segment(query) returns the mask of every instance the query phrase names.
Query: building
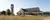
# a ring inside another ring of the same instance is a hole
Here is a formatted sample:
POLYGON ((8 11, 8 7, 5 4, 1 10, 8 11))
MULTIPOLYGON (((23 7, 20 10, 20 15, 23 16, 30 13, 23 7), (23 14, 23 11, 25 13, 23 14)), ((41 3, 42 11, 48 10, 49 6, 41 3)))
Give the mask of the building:
POLYGON ((14 14, 14 6, 15 5, 11 4, 11 12, 13 16, 14 14))
POLYGON ((40 11, 39 7, 34 7, 36 8, 29 8, 23 9, 23 8, 16 14, 21 15, 38 15, 40 11))

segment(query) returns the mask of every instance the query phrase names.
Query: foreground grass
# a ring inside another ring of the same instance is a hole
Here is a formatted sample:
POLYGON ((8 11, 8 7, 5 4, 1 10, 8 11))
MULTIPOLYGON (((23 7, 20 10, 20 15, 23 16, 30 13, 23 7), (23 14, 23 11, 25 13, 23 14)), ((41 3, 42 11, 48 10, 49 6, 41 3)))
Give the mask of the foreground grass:
POLYGON ((44 17, 42 16, 23 16, 25 17, 19 16, 0 16, 0 20, 40 20, 44 17))

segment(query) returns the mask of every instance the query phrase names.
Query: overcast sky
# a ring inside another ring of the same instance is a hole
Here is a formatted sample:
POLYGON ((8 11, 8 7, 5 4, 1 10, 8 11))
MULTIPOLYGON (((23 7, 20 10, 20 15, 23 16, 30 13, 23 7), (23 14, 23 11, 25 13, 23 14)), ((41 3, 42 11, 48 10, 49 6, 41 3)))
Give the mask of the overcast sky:
POLYGON ((14 13, 15 15, 17 11, 18 12, 20 9, 21 8, 33 8, 31 7, 35 8, 33 7, 39 7, 41 11, 50 11, 50 0, 0 0, 0 11, 7 10, 5 9, 10 9, 11 6, 9 5, 14 4, 14 13))

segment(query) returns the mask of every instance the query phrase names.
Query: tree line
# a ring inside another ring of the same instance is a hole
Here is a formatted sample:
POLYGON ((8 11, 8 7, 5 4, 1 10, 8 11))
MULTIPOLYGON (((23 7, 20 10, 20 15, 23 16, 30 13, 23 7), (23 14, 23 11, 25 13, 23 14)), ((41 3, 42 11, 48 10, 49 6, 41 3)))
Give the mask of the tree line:
POLYGON ((11 15, 10 9, 7 9, 5 12, 4 10, 0 12, 0 15, 11 15))

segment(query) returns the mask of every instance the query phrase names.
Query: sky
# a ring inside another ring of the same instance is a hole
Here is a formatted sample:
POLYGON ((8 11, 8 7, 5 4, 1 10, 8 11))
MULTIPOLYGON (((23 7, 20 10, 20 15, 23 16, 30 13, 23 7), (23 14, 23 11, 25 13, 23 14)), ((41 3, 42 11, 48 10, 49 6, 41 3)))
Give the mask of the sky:
POLYGON ((17 12, 22 8, 33 8, 31 7, 35 8, 33 7, 39 7, 41 11, 50 11, 50 0, 0 0, 0 11, 6 10, 5 11, 7 10, 5 9, 10 9, 12 3, 13 5, 14 3, 14 14, 16 15, 17 12))

